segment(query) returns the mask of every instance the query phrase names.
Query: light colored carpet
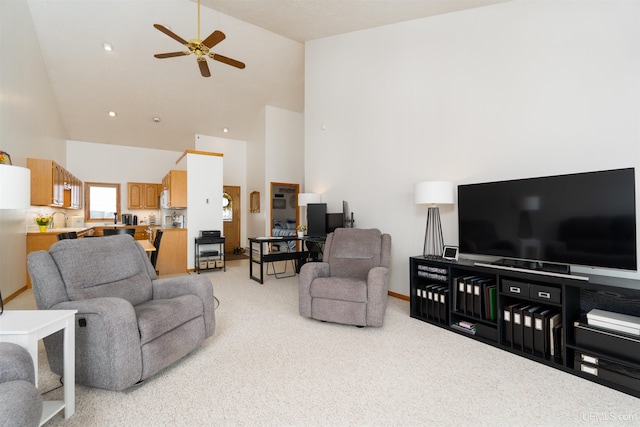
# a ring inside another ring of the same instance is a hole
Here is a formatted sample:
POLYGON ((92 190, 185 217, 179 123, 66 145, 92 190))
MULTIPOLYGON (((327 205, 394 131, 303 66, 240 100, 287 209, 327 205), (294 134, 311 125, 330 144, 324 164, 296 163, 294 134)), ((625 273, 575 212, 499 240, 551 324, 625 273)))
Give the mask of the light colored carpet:
MULTIPOLYGON (((115 392, 76 386, 76 414, 67 421, 59 414, 46 425, 53 426, 432 426, 635 425, 640 425, 640 400, 627 395, 410 318, 408 302, 391 297, 383 328, 359 328, 320 322, 300 317, 298 313, 297 277, 278 280, 271 275, 263 286, 248 278, 248 260, 227 263, 227 272, 208 272, 221 306, 216 310, 217 331, 203 346, 178 363, 141 385, 124 392, 115 392)), ((40 390, 55 388, 59 380, 49 372, 45 357, 40 357, 40 390)), ((60 389, 46 395, 46 399, 62 399, 60 389)))

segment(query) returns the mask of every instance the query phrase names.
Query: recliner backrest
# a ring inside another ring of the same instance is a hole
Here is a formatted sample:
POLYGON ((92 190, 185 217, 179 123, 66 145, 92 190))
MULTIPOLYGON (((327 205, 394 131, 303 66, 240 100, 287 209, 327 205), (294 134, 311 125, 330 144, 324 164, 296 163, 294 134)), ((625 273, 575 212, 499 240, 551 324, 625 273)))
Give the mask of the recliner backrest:
POLYGON ((69 300, 78 300, 101 297, 116 297, 125 299, 134 305, 150 300, 152 296, 152 285, 151 280, 156 276, 143 248, 135 242, 130 235, 125 234, 95 239, 85 239, 63 240, 56 243, 50 247, 49 252, 57 267, 60 272, 69 300), (101 262, 94 262, 97 258, 101 262))
MULTIPOLYGON (((380 266, 383 258, 388 258, 388 254, 383 256, 383 241, 381 232, 377 229, 360 229, 338 228, 328 236, 323 256, 323 261, 329 263, 330 267, 330 275, 336 277, 348 277, 366 280, 369 270, 374 267, 380 266)), ((390 244, 386 245, 390 252, 390 244)))

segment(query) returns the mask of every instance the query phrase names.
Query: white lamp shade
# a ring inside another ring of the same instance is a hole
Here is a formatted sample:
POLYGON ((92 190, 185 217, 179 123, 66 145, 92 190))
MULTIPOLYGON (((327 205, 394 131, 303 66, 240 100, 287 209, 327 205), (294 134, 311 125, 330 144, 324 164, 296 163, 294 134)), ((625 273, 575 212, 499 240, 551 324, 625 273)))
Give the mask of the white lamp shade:
POLYGON ((298 206, 306 206, 310 203, 320 203, 321 199, 320 194, 316 193, 299 193, 298 196, 298 206))
POLYGON ((414 184, 414 204, 454 204, 454 185, 452 182, 444 181, 430 181, 428 182, 422 182, 414 184))
POLYGON ((0 164, 0 209, 27 209, 30 205, 30 170, 26 168, 17 166, 7 165, 0 164))

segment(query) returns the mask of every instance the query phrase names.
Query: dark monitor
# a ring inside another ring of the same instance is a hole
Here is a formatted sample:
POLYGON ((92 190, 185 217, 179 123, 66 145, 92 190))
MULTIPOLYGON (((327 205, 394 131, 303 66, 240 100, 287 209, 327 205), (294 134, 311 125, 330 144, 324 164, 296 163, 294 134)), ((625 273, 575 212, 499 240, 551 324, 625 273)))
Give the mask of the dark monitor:
POLYGON ((310 237, 326 237, 326 223, 327 203, 311 203, 307 205, 307 227, 308 225, 307 235, 310 237))
POLYGON ((344 228, 344 222, 343 213, 326 213, 326 233, 328 234, 332 232, 337 228, 344 228))

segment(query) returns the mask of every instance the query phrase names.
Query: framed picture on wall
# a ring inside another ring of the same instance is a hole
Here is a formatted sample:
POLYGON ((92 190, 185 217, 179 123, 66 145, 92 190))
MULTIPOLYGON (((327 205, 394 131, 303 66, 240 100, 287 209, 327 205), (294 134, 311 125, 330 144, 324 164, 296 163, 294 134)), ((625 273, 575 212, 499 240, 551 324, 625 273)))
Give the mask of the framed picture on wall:
POLYGON ((280 198, 274 198, 273 201, 273 209, 286 209, 286 199, 280 198))
POLYGON ((254 191, 250 193, 250 212, 253 213, 259 213, 260 211, 260 192, 256 191, 254 191))

